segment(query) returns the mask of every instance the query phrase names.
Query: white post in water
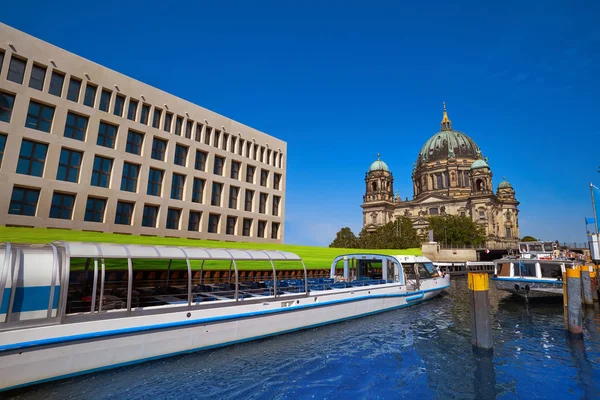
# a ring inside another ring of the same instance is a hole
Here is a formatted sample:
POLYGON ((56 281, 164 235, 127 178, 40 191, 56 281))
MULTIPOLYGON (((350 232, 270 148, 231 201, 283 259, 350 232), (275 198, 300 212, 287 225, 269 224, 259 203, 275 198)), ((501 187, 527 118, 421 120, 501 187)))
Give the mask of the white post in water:
POLYGON ((567 293, 566 299, 567 305, 567 319, 568 331, 572 338, 579 339, 583 337, 582 322, 582 314, 581 309, 582 304, 581 273, 579 267, 575 267, 566 269, 566 287, 563 288, 567 293))

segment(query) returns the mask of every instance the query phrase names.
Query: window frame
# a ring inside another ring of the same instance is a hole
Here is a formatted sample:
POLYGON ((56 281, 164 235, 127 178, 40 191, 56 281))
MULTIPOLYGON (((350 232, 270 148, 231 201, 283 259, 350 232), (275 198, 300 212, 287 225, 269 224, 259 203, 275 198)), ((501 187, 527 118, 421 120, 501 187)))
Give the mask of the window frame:
POLYGON ((113 159, 101 156, 96 154, 92 165, 92 173, 90 181, 90 186, 100 187, 105 188, 110 188, 110 182, 114 161, 113 159), (108 165, 108 169, 104 170, 106 165, 108 165), (97 164, 97 160, 99 160, 98 166, 97 164))
POLYGON ((30 71, 29 87, 34 89, 36 90, 43 91, 47 71, 47 67, 40 64, 34 63, 32 66, 31 73, 30 71), (40 77, 34 77, 34 72, 36 71, 42 71, 41 80, 40 77), (37 86, 34 86, 34 81, 37 82, 37 86))

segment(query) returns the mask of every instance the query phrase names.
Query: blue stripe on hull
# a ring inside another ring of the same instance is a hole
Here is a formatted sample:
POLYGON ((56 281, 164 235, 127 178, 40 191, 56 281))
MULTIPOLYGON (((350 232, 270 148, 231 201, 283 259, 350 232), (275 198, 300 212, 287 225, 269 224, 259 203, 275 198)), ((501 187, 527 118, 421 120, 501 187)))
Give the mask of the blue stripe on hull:
MULTIPOLYGON (((404 304, 388 308, 339 319, 329 321, 306 326, 268 334, 207 346, 141 359, 116 364, 63 375, 44 379, 32 382, 1 389, 0 392, 16 389, 24 387, 48 382, 56 380, 69 378, 81 375, 93 373, 115 368, 127 366, 169 357, 222 347, 231 345, 265 338, 299 331, 341 322, 371 315, 412 306, 432 299, 422 299, 409 304, 404 304)), ((423 293, 438 290, 443 290, 451 285, 447 285, 439 288, 422 291, 423 293)), ((396 297, 403 297, 401 296, 393 296, 396 297)))
POLYGON ((558 280, 552 281, 538 279, 534 279, 512 278, 491 278, 492 281, 508 281, 512 282, 533 283, 543 283, 557 285, 563 285, 563 282, 558 280))

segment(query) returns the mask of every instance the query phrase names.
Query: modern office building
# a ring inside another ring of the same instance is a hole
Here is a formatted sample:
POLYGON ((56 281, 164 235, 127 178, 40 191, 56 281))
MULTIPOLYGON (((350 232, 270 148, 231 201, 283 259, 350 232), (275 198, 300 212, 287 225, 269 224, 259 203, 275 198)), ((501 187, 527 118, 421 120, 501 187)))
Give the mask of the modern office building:
POLYGON ((0 225, 58 228, 119 233, 238 241, 283 242, 286 177, 286 143, 278 139, 73 54, 0 23, 0 225))

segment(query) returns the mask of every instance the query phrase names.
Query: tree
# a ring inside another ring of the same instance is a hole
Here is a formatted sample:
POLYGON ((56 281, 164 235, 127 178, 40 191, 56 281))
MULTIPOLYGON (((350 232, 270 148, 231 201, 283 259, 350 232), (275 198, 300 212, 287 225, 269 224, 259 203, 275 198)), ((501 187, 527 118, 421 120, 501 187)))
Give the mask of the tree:
POLYGON ((391 222, 379 227, 373 232, 369 232, 364 229, 359 233, 358 242, 358 247, 366 249, 399 249, 419 247, 421 242, 417 236, 416 230, 412 227, 412 222, 409 218, 401 217, 391 222))
POLYGON ((525 236, 520 240, 523 242, 532 242, 537 241, 539 240, 531 236, 525 236))
POLYGON ((464 216, 450 215, 444 216, 433 216, 429 218, 429 229, 433 230, 434 241, 455 247, 470 246, 481 246, 485 243, 486 239, 484 228, 475 222, 471 218, 464 216))
POLYGON ((333 241, 329 246, 331 248, 356 248, 358 243, 357 244, 357 239, 355 235, 349 227, 344 227, 339 231, 337 232, 336 237, 333 241))

